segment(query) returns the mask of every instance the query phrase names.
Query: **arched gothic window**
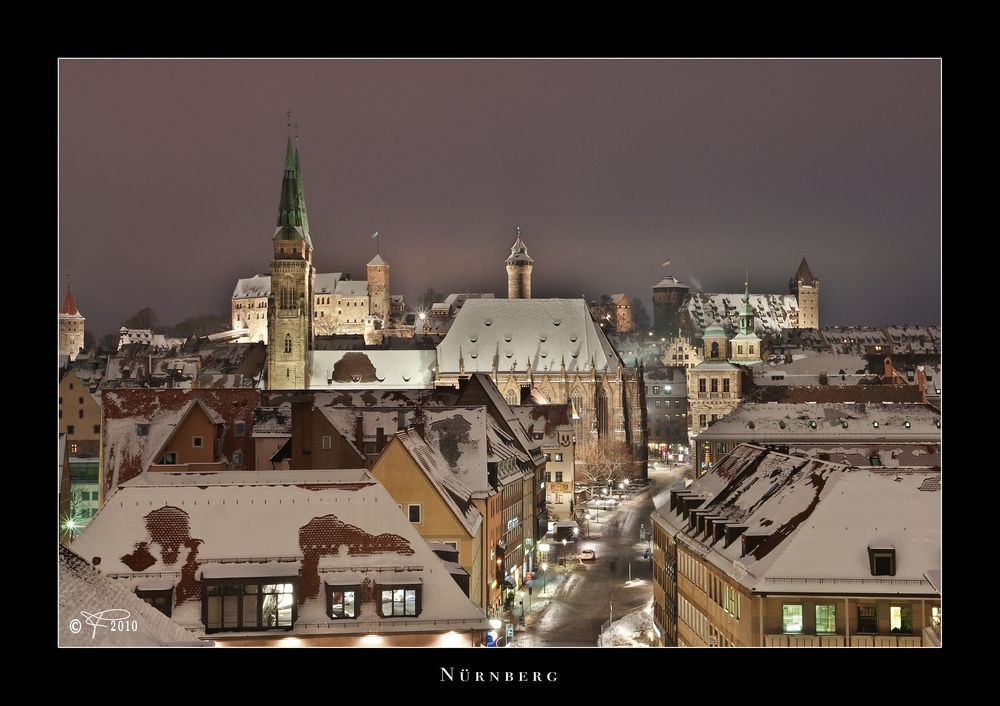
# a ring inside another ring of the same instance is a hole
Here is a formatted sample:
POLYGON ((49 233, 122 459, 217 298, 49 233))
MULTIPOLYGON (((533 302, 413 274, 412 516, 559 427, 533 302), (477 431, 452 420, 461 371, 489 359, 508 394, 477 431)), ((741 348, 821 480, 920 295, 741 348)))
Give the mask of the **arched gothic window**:
POLYGON ((290 334, 286 334, 284 344, 284 353, 292 353, 292 338, 290 334))

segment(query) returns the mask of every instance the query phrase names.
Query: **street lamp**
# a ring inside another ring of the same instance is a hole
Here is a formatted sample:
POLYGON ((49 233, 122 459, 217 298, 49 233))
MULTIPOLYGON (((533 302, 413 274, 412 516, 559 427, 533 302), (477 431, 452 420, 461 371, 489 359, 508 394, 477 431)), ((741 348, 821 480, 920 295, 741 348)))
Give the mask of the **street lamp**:
POLYGON ((587 522, 587 537, 588 541, 590 539, 589 528, 589 523, 591 518, 591 514, 590 512, 586 512, 585 514, 585 518, 587 522))
POLYGON ((573 528, 574 543, 576 545, 578 541, 578 536, 580 531, 578 526, 577 526, 573 528))
POLYGON ((542 571, 543 583, 543 595, 545 592, 546 574, 548 567, 548 562, 543 562, 541 566, 542 571))
POLYGON ((521 611, 520 622, 521 626, 525 624, 524 598, 524 591, 520 589, 519 594, 519 599, 521 611))

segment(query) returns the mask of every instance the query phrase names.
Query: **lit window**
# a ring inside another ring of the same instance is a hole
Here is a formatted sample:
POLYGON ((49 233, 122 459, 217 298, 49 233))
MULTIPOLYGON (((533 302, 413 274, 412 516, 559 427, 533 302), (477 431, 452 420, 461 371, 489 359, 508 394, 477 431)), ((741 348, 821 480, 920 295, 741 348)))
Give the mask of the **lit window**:
POLYGON ((941 607, 933 606, 931 610, 931 625, 937 627, 941 626, 941 607))
POLYGON ((815 605, 816 625, 816 633, 836 633, 836 606, 833 604, 815 605))
POLYGON ((909 633, 912 631, 911 620, 911 610, 910 606, 890 606, 890 632, 899 633, 909 633))
POLYGON ((873 421, 872 424, 873 428, 879 428, 880 425, 878 421, 873 421))
POLYGON ((911 427, 911 423, 908 421, 904 421, 903 427, 908 429, 911 427))
POLYGON ((547 462, 551 461, 550 454, 548 453, 544 453, 543 456, 544 456, 544 460, 547 462))
POLYGON ((539 432, 533 432, 533 439, 536 440, 542 440, 543 438, 543 433, 539 432))
POLYGON ((561 471, 556 471, 555 474, 555 481, 558 482, 562 482, 563 480, 563 472, 561 471))
POLYGON ((327 599, 327 614, 332 619, 350 619, 358 617, 358 604, 357 597, 360 592, 359 587, 352 587, 348 588, 339 586, 334 586, 326 585, 327 599))
POLYGON ((380 611, 382 617, 415 616, 419 614, 418 602, 420 588, 397 588, 381 590, 380 611))
POLYGON ((233 581, 204 583, 203 597, 206 633, 230 630, 259 630, 291 628, 295 617, 295 579, 287 578, 288 583, 266 584, 254 582, 233 581))
POLYGON ((242 454, 242 450, 235 450, 233 456, 233 463, 236 465, 240 465, 243 461, 242 454))
POLYGON ((802 604, 783 604, 782 612, 783 628, 783 633, 801 633, 803 630, 803 608, 802 604))
POLYGON ((556 453, 555 456, 555 462, 559 462, 563 461, 563 454, 561 453, 556 453))
POLYGON ((70 444, 70 453, 72 454, 76 454, 78 450, 78 444, 74 442, 70 444))

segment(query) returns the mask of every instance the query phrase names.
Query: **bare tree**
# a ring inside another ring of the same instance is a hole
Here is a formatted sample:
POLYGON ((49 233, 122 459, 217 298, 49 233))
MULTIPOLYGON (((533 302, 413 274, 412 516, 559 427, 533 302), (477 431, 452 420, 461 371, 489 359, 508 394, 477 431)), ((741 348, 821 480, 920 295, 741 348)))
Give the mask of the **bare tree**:
POLYGON ((624 442, 612 441, 608 441, 590 445, 577 451, 575 466, 575 476, 578 482, 604 486, 616 487, 630 475, 629 471, 633 466, 635 461, 628 447, 624 442))

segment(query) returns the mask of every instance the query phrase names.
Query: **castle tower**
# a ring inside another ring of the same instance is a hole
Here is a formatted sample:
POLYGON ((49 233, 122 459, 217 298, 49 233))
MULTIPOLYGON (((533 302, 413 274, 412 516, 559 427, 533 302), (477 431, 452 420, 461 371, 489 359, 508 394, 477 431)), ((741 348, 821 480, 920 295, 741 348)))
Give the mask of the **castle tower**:
POLYGON ((389 286, 390 266, 377 254, 367 265, 368 294, 370 303, 370 314, 379 318, 383 323, 383 328, 388 326, 390 311, 390 293, 389 286))
POLYGON ((527 250, 520 233, 520 227, 516 228, 517 238, 506 261, 506 268, 508 275, 508 299, 531 299, 531 275, 533 267, 533 259, 527 254, 527 250))
POLYGON ((68 281, 67 282, 67 289, 64 301, 59 313, 59 355, 68 355, 70 360, 75 360, 78 354, 84 347, 84 329, 85 319, 76 306, 68 281))
POLYGON ((268 341, 267 356, 269 389, 306 389, 308 385, 311 352, 314 344, 313 323, 314 286, 315 270, 312 264, 312 250, 302 186, 298 148, 293 149, 291 136, 286 145, 285 163, 277 223, 273 238, 274 256, 271 265, 271 292, 268 299, 268 341))
POLYGON ((739 314, 740 329, 738 334, 730 340, 730 362, 734 363, 751 364, 761 362, 761 339, 756 335, 754 322, 755 314, 754 309, 749 300, 748 278, 745 284, 745 291, 742 303, 738 310, 739 314))
POLYGON ((672 338, 679 329, 679 313, 682 305, 689 292, 689 287, 680 282, 676 277, 668 275, 653 287, 653 329, 657 338, 672 338))
POLYGON ((796 296, 799 308, 797 328, 811 328, 816 329, 820 328, 819 317, 819 297, 820 281, 814 277, 804 257, 795 275, 789 282, 789 291, 796 296))

